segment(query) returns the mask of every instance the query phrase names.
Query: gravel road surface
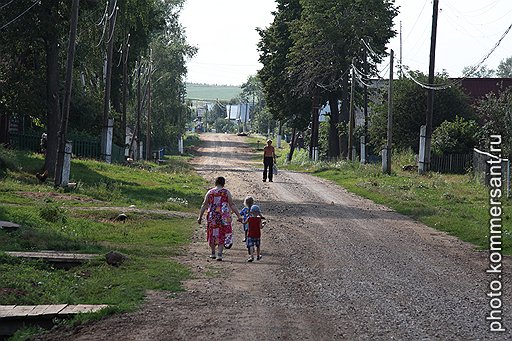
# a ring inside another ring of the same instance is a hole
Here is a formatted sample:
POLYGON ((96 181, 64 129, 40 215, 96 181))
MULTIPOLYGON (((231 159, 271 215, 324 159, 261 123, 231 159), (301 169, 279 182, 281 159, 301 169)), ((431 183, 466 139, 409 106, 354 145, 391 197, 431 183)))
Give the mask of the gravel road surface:
MULTIPOLYGON (((226 176, 226 187, 231 191, 239 210, 245 195, 252 195, 269 221, 262 234, 262 260, 248 263, 240 225, 235 226, 235 246, 224 253, 224 262, 210 261, 203 228, 198 227, 192 244, 177 260, 191 267, 195 276, 184 284, 186 291, 175 294, 154 291, 149 293, 141 309, 133 313, 117 315, 73 330, 59 329, 39 340, 454 340, 512 340, 511 332, 490 334, 485 316, 489 311, 488 288, 490 277, 484 272, 488 265, 488 253, 477 251, 470 245, 401 215, 385 207, 351 194, 332 183, 301 173, 280 171, 272 183, 262 183, 261 164, 250 160, 250 150, 241 137, 219 134, 203 134, 204 146, 199 149, 200 156, 194 159, 194 166, 211 183, 216 176, 226 176)), ((505 327, 512 327, 510 310, 512 303, 509 295, 503 297, 505 327)), ((504 276, 504 291, 510 290, 510 279, 504 276)), ((505 272, 510 268, 508 257, 505 261, 505 272)))

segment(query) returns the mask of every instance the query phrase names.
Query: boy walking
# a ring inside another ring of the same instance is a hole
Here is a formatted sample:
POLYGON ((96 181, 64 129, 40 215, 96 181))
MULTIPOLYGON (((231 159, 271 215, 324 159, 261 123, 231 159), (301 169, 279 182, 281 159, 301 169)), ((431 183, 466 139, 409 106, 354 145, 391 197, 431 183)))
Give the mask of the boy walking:
POLYGON ((248 262, 254 262, 254 250, 256 247, 256 259, 259 260, 262 258, 260 250, 261 238, 261 229, 266 224, 262 221, 266 219, 261 215, 260 207, 256 205, 252 205, 250 209, 250 217, 243 223, 247 223, 248 227, 247 238, 247 246, 250 256, 248 262))

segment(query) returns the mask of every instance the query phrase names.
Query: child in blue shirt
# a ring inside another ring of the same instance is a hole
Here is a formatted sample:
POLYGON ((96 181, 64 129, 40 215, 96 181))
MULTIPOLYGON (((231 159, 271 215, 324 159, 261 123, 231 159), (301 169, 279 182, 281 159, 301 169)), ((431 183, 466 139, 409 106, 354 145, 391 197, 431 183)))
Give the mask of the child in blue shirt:
MULTIPOLYGON (((241 218, 242 216, 242 221, 246 221, 250 216, 250 211, 251 207, 254 203, 254 201, 253 197, 249 196, 247 196, 244 201, 244 206, 245 206, 240 212, 241 218)), ((243 242, 245 243, 247 239, 248 227, 248 223, 244 223, 243 225, 244 233, 244 237, 243 242)))

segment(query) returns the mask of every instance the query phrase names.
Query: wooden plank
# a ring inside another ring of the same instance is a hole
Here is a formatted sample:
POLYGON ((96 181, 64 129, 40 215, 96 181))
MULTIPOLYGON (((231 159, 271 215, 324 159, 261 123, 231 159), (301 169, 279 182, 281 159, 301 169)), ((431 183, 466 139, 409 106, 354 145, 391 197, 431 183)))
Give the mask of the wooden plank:
POLYGON ((43 259, 49 261, 77 261, 81 262, 90 260, 99 256, 96 254, 85 254, 69 253, 54 251, 32 252, 14 252, 10 251, 5 253, 13 257, 28 258, 32 258, 43 259))
POLYGON ((52 315, 57 314, 67 306, 67 304, 61 304, 57 305, 49 305, 42 313, 42 315, 52 315))
POLYGON ((0 305, 0 318, 5 317, 11 310, 15 308, 15 305, 0 305))
POLYGON ((38 305, 26 316, 35 316, 40 315, 51 305, 38 305))
POLYGON ((31 306, 27 306, 17 305, 16 307, 11 310, 7 313, 6 317, 24 317, 28 315, 36 306, 32 305, 31 306))
POLYGON ((69 305, 58 314, 60 315, 65 314, 69 314, 86 313, 95 312, 105 308, 109 306, 107 305, 69 305))

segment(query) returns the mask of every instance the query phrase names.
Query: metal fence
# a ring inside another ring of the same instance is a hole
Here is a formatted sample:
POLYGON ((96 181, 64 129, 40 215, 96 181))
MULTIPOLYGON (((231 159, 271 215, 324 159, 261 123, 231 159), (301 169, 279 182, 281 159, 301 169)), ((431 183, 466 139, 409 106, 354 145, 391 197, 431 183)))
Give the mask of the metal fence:
MULTIPOLYGON (((90 158, 95 159, 100 159, 101 153, 101 142, 81 139, 74 139, 72 149, 74 157, 90 158)), ((40 144, 41 136, 26 134, 20 134, 10 133, 10 144, 14 149, 25 150, 36 152, 40 152, 41 148, 40 144)), ((119 163, 125 163, 124 148, 113 144, 112 147, 112 162, 119 163)))

